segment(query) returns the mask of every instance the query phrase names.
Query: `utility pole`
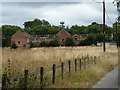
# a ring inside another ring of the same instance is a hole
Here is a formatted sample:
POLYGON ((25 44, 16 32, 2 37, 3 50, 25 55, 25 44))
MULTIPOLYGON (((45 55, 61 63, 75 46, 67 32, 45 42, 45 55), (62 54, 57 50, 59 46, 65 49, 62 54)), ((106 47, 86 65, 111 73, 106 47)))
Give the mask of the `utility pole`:
POLYGON ((103 34, 104 38, 103 45, 103 51, 105 52, 106 51, 105 42, 106 41, 105 34, 105 0, 103 0, 103 34))
POLYGON ((114 0, 113 4, 117 6, 118 16, 117 21, 116 19, 116 41, 117 49, 119 45, 118 44, 118 33, 117 35, 118 31, 118 26, 117 25, 120 24, 120 0, 114 0))
POLYGON ((117 20, 116 22, 116 26, 115 24, 116 28, 116 45, 118 49, 118 37, 117 32, 118 34, 117 25, 117 20))

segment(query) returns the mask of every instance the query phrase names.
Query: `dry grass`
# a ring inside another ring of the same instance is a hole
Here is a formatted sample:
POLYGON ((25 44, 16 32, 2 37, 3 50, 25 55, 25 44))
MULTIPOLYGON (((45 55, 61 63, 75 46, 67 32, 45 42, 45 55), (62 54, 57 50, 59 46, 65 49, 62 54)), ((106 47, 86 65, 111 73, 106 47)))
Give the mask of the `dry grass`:
MULTIPOLYGON (((3 72, 5 71, 4 69, 7 68, 8 64, 8 59, 12 60, 11 61, 11 72, 15 72, 12 74, 16 74, 18 72, 23 72, 24 69, 28 69, 31 72, 37 70, 42 66, 47 67, 51 67, 53 63, 58 64, 60 64, 58 63, 64 62, 68 60, 73 60, 71 59, 77 58, 88 55, 91 56, 104 56, 104 54, 102 50, 102 47, 56 47, 52 48, 52 47, 47 48, 43 47, 45 48, 35 48, 27 50, 23 50, 19 49, 15 50, 7 48, 3 48, 2 50, 2 54, 3 58, 2 57, 3 68, 3 72)), ((107 52, 110 53, 117 53, 117 48, 114 46, 110 46, 112 47, 107 47, 107 52)))
POLYGON ((109 49, 107 53, 103 53, 105 54, 98 60, 96 65, 93 65, 88 68, 87 68, 84 70, 78 71, 77 73, 73 73, 72 72, 71 77, 66 76, 63 80, 59 79, 57 81, 55 85, 48 86, 48 87, 57 88, 62 88, 60 87, 65 88, 92 88, 93 85, 98 81, 108 72, 114 69, 118 64, 118 53, 117 53, 113 51, 109 51, 109 49))

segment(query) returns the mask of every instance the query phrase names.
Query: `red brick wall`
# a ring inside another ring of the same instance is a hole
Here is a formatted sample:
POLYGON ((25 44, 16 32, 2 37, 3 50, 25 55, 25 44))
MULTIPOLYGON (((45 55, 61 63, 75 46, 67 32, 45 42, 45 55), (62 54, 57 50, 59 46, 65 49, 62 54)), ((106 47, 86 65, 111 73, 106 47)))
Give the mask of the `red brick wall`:
POLYGON ((11 44, 15 43, 18 47, 19 48, 29 48, 30 46, 27 42, 28 39, 23 32, 19 31, 18 31, 12 36, 11 40, 11 44), (20 43, 19 44, 19 42, 20 42, 20 43))
POLYGON ((57 35, 56 33, 56 38, 58 41, 60 45, 64 45, 65 44, 65 40, 69 37, 71 37, 71 36, 67 31, 63 30, 60 31, 60 33, 59 31, 57 35), (63 40, 63 41, 62 42, 62 40, 63 40))

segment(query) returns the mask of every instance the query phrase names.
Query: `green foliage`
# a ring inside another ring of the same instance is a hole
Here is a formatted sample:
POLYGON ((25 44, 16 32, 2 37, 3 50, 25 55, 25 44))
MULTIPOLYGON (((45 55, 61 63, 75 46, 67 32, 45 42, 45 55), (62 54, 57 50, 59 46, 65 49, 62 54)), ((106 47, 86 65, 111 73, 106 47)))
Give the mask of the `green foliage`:
POLYGON ((48 45, 53 47, 58 46, 59 46, 59 44, 57 40, 51 40, 48 45))
POLYGON ((49 31, 48 29, 48 34, 57 34, 61 29, 61 27, 55 26, 50 26, 48 27, 49 31))
POLYGON ((71 38, 67 38, 65 41, 65 46, 74 46, 75 45, 73 39, 71 38))
POLYGON ((36 26, 46 26, 44 27, 50 26, 50 23, 47 21, 45 20, 35 19, 32 21, 23 22, 25 23, 23 24, 25 29, 30 29, 36 26))
POLYGON ((80 26, 76 25, 74 26, 73 26, 69 29, 67 29, 68 32, 72 34, 85 34, 86 33, 85 29, 86 31, 86 27, 84 26, 80 26))
POLYGON ((92 24, 87 27, 86 33, 90 34, 91 33, 98 33, 102 32, 102 29, 99 24, 92 23, 92 24))
POLYGON ((49 27, 41 26, 40 25, 38 26, 33 27, 29 30, 28 31, 29 33, 33 35, 40 35, 49 34, 47 33, 49 29, 47 28, 49 27))
POLYGON ((37 47, 41 46, 40 45, 40 43, 34 43, 30 42, 30 48, 37 47))
POLYGON ((18 47, 14 42, 11 46, 12 49, 16 49, 18 47))
POLYGON ((102 42, 103 40, 103 35, 101 34, 92 34, 90 35, 86 38, 85 39, 80 41, 79 45, 82 46, 94 45, 92 44, 97 45, 98 42, 102 42))
POLYGON ((48 42, 44 41, 41 41, 41 42, 40 46, 43 47, 44 47, 48 46, 48 42))
POLYGON ((11 37, 15 32, 19 30, 23 31, 20 27, 16 26, 7 25, 3 25, 2 28, 2 45, 3 47, 7 46, 7 47, 11 45, 11 37))
POLYGON ((117 39, 118 45, 120 48, 120 33, 119 31, 117 39))
MULTIPOLYGON (((32 35, 40 35, 53 34, 57 34, 62 28, 60 26, 56 26, 52 25, 47 21, 46 20, 34 19, 35 20, 31 21, 24 22, 24 28, 25 26, 24 30, 17 26, 5 25, 4 25, 0 28, 2 28, 2 46, 5 47, 5 46, 9 47, 11 44, 11 37, 15 32, 19 30, 24 31, 26 31, 32 35)), ((103 29, 103 24, 99 24, 95 22, 92 22, 90 25, 86 26, 73 25, 71 28, 63 28, 66 30, 71 34, 88 34, 89 36, 90 37, 85 38, 88 40, 81 40, 81 43, 85 43, 85 42, 89 41, 87 45, 96 44, 98 42, 102 42, 103 40, 103 35, 102 37, 103 29), (91 42, 90 44, 90 40, 92 40, 91 42), (92 36, 89 35, 94 35, 92 36)), ((107 25, 105 26, 106 30, 105 33, 106 31, 106 41, 109 41, 110 42, 115 40, 116 42, 116 36, 117 38, 115 31, 116 25, 114 22, 113 26, 114 28, 107 26, 107 25), (114 36, 115 37, 111 37, 112 33, 114 36)), ((118 30, 119 31, 120 31, 119 26, 120 28, 120 24, 117 24, 118 30)), ((37 45, 32 45, 34 46, 30 45, 33 47, 37 45)), ((49 46, 49 44, 45 44, 48 46, 49 46)), ((52 42, 54 41, 50 42, 50 43, 54 43, 52 42)), ((47 41, 46 43, 48 43, 47 41)))

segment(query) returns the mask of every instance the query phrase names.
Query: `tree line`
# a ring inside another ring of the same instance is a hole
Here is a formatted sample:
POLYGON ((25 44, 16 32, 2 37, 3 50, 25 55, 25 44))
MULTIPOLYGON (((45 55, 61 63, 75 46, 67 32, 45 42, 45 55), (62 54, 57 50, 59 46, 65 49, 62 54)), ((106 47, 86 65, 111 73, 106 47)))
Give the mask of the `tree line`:
MULTIPOLYGON (((3 25, 0 27, 2 30, 2 46, 5 47, 5 46, 9 47, 11 45, 10 41, 11 43, 11 36, 18 30, 25 32, 23 31, 25 31, 32 35, 40 35, 53 34, 57 34, 60 30, 64 28, 67 31, 71 34, 87 34, 87 38, 84 40, 79 41, 82 43, 79 45, 90 45, 95 44, 95 46, 97 42, 102 42, 104 38, 103 35, 103 28, 102 30, 103 24, 100 24, 96 22, 92 22, 90 25, 86 26, 74 25, 70 27, 66 26, 68 27, 61 27, 59 24, 58 26, 52 25, 46 20, 35 19, 32 21, 26 21, 23 23, 24 27, 25 28, 18 27, 20 26, 8 25, 3 25)), ((120 41, 119 37, 120 39, 120 24, 117 24, 117 34, 116 31, 116 23, 114 23, 112 27, 111 27, 107 25, 105 25, 106 32, 105 30, 106 37, 106 41, 109 42, 115 42, 117 39, 118 43, 120 41)), ((44 47, 44 43, 43 41, 43 45, 44 47)), ((54 42, 56 42, 55 40, 54 42)))

